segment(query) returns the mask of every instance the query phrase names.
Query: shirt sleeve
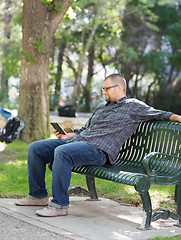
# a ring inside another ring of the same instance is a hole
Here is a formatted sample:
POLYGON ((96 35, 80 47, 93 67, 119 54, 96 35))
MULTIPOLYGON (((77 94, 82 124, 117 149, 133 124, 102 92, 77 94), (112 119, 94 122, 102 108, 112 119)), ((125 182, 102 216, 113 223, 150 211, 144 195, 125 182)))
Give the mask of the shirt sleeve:
POLYGON ((132 109, 131 114, 133 118, 133 119, 143 121, 154 120, 169 120, 170 115, 174 114, 173 113, 157 109, 154 108, 149 106, 143 102, 135 99, 134 104, 132 104, 132 109))
POLYGON ((78 129, 74 129, 74 133, 79 134, 83 131, 88 127, 89 127, 91 120, 92 117, 90 118, 89 119, 82 128, 78 129))

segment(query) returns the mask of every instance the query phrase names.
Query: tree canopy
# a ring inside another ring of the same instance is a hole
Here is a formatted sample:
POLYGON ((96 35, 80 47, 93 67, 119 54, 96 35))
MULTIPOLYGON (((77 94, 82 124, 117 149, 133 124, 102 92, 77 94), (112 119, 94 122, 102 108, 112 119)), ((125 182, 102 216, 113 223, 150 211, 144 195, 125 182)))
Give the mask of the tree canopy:
POLYGON ((67 101, 76 105, 77 110, 90 112, 94 106, 93 101, 100 102, 102 98, 101 93, 102 80, 110 73, 118 72, 125 76, 128 86, 128 96, 138 98, 158 108, 175 111, 181 115, 181 53, 180 49, 181 43, 181 6, 180 1, 176 0, 171 1, 165 0, 152 1, 146 0, 110 0, 71 1, 65 0, 44 0, 22 1, 4 0, 0 3, 1 15, 1 24, 0 53, 1 57, 0 64, 1 75, 0 84, 0 100, 3 107, 18 107, 19 116, 25 121, 26 128, 21 137, 28 142, 48 137, 49 133, 49 104, 51 110, 55 110, 58 104, 58 99, 61 94, 61 82, 65 81, 72 86, 72 93, 67 101), (17 89, 18 97, 18 102, 11 98, 11 88, 17 89))

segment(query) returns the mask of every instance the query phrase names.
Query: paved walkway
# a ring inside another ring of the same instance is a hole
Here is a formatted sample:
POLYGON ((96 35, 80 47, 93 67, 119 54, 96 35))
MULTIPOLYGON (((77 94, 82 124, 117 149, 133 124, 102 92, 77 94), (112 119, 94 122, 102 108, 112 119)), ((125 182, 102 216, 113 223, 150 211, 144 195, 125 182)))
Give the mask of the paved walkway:
POLYGON ((0 239, 7 240, 27 240, 49 240, 47 239, 75 240, 144 240, 160 236, 177 236, 181 234, 181 229, 174 225, 178 221, 167 219, 169 220, 159 220, 153 224, 154 230, 142 231, 138 229, 142 221, 142 209, 140 208, 124 206, 111 200, 105 199, 101 199, 101 201, 86 201, 86 197, 70 197, 70 202, 71 202, 68 215, 63 217, 52 217, 54 218, 39 217, 35 215, 35 211, 42 208, 40 207, 23 207, 14 205, 16 199, 0 199, 0 239))

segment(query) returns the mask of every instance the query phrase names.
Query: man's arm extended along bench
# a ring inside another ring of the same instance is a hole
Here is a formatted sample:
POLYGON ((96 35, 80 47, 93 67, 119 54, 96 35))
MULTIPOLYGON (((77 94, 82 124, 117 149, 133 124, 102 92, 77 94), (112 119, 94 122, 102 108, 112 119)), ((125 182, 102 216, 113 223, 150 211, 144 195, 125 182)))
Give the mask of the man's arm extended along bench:
POLYGON ((151 228, 151 221, 154 221, 160 218, 166 219, 170 217, 178 220, 178 226, 181 227, 181 123, 166 121, 149 121, 140 124, 136 132, 126 141, 122 147, 116 160, 115 161, 113 166, 108 165, 102 166, 81 166, 72 168, 73 172, 86 175, 87 184, 89 192, 79 187, 74 187, 69 190, 69 193, 75 192, 75 193, 79 192, 88 193, 93 201, 98 199, 94 181, 94 177, 108 180, 133 186, 139 194, 142 200, 144 213, 143 216, 143 221, 140 229, 146 230, 151 228), (175 200, 177 207, 177 214, 164 209, 152 214, 152 206, 149 191, 151 184, 170 185, 175 185, 175 200))

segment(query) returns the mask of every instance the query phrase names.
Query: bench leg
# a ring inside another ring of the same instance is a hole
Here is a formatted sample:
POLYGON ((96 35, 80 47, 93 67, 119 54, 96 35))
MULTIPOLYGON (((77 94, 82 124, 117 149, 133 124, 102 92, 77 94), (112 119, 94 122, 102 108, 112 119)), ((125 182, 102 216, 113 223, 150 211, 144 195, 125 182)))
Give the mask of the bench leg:
POLYGON ((178 220, 178 224, 175 226, 181 227, 181 184, 177 183, 179 184, 176 184, 175 191, 175 201, 177 208, 177 214, 166 209, 162 209, 158 211, 155 212, 152 216, 152 222, 153 222, 161 218, 164 219, 172 218, 173 219, 178 220))
POLYGON ((177 183, 179 184, 176 184, 175 191, 175 200, 177 208, 177 214, 179 219, 178 222, 178 226, 181 227, 181 183, 177 183))
POLYGON ((91 193, 85 189, 79 186, 74 186, 70 188, 69 187, 68 193, 69 195, 74 194, 78 195, 78 194, 82 193, 87 196, 91 196, 91 193))
POLYGON ((140 195, 143 203, 143 219, 142 223, 140 227, 141 230, 148 230, 152 229, 151 224, 150 226, 151 222, 152 212, 152 208, 150 196, 148 191, 144 191, 146 192, 141 192, 141 193, 139 192, 140 195))
POLYGON ((96 190, 94 177, 89 175, 86 175, 86 181, 88 189, 91 194, 91 198, 88 200, 93 200, 91 201, 95 200, 98 200, 98 198, 96 190))
POLYGON ((88 191, 85 189, 79 186, 74 186, 70 188, 69 187, 68 193, 69 195, 73 194, 77 194, 76 195, 81 193, 85 194, 85 195, 90 197, 90 198, 86 200, 93 201, 99 201, 96 190, 95 185, 94 177, 92 176, 87 176, 86 174, 86 181, 88 189, 88 191))

